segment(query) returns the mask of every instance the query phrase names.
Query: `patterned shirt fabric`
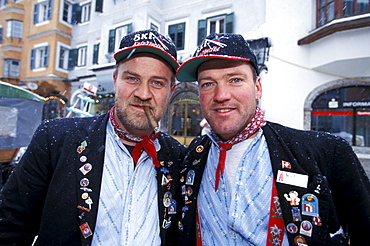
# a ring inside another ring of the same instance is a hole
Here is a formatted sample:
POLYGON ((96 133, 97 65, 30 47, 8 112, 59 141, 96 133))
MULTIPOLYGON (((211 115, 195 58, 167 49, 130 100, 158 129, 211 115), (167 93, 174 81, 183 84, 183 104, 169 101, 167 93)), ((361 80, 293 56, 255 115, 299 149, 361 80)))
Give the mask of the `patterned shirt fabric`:
MULTIPOLYGON (((202 184, 198 196, 198 205, 200 216, 203 245, 207 246, 216 245, 223 245, 227 246, 240 245, 266 245, 267 238, 273 175, 266 141, 260 128, 256 137, 234 145, 233 148, 227 151, 227 156, 240 160, 232 185, 229 184, 228 173, 229 169, 227 167, 224 174, 225 175, 221 176, 219 189, 215 193, 214 186, 214 180, 219 152, 216 142, 212 139, 213 143, 211 147, 202 180, 202 184), (239 145, 244 146, 248 146, 244 151, 240 151, 239 145)), ((287 246, 289 244, 285 233, 282 245, 287 246)), ((229 157, 226 161, 226 168, 228 164, 229 157)))
MULTIPOLYGON (((151 159, 146 152, 142 153, 135 168, 132 157, 115 133, 112 125, 108 122, 107 127, 106 149, 101 191, 99 202, 97 222, 92 242, 92 246, 103 245, 141 245, 156 246, 161 244, 159 222, 156 171, 151 159)), ((157 151, 161 149, 158 140, 153 140, 157 151)))

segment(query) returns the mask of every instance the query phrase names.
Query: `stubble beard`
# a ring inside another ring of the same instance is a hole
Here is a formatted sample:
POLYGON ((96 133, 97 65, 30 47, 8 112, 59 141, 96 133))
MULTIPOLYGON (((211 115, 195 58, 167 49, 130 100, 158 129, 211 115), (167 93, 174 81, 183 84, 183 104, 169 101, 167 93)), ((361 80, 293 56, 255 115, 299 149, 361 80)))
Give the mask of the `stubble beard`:
POLYGON ((118 118, 121 123, 128 131, 131 130, 139 130, 143 131, 145 130, 149 130, 151 127, 147 118, 145 114, 146 113, 134 112, 128 112, 127 108, 122 108, 116 104, 116 114, 118 118))

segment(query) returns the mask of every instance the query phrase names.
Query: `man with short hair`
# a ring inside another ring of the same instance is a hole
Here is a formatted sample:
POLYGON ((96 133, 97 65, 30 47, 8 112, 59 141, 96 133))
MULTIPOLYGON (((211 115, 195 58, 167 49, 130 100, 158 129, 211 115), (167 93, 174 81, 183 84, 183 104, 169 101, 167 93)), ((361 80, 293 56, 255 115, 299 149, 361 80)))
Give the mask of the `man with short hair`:
POLYGON ((35 135, 22 159, 1 192, 0 199, 0 245, 30 245, 37 235, 36 245, 177 245, 177 198, 178 166, 182 161, 185 147, 177 141, 166 134, 158 131, 158 122, 164 114, 169 100, 175 88, 175 72, 178 67, 175 47, 171 40, 152 30, 146 30, 129 34, 122 39, 119 50, 114 54, 116 68, 113 74, 115 97, 115 103, 109 113, 99 117, 77 118, 68 118, 46 121, 36 130, 35 135))
POLYGON ((203 113, 211 127, 211 132, 194 140, 190 145, 181 170, 182 192, 183 199, 179 225, 179 239, 180 245, 285 245, 348 245, 349 239, 352 245, 368 245, 367 240, 363 237, 370 232, 370 187, 369 180, 353 150, 343 139, 323 132, 301 131, 266 121, 258 103, 262 95, 262 87, 258 72, 257 61, 248 44, 241 35, 220 33, 208 36, 197 49, 193 57, 183 63, 178 70, 177 75, 178 80, 184 82, 198 81, 200 101, 203 113))

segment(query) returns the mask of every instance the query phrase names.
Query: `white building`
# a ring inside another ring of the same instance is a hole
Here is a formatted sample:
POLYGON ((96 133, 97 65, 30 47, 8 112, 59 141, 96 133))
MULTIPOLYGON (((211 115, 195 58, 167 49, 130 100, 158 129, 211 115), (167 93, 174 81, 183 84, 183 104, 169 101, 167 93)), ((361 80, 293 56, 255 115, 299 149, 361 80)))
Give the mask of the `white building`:
MULTIPOLYGON (((329 131, 346 137, 356 148, 358 152, 370 154, 370 127, 370 8, 368 0, 341 1, 337 0, 287 0, 283 1, 265 0, 226 0, 222 1, 208 0, 181 0, 177 1, 161 0, 94 0, 79 2, 71 13, 81 22, 73 25, 72 39, 70 56, 71 60, 76 55, 75 65, 69 75, 73 93, 86 81, 98 87, 98 94, 113 93, 112 73, 114 66, 113 52, 118 49, 120 38, 130 32, 150 28, 156 29, 161 33, 172 37, 178 48, 178 58, 181 63, 193 54, 200 40, 212 32, 232 32, 242 34, 247 40, 262 40, 267 37, 270 42, 269 57, 265 63, 269 71, 262 71, 263 94, 261 105, 268 120, 296 128, 329 131), (357 135, 356 142, 352 142, 352 135, 357 135)), ((180 84, 172 99, 167 115, 161 123, 162 129, 167 130, 187 143, 190 137, 200 133, 199 121, 202 119, 195 84, 180 84)))

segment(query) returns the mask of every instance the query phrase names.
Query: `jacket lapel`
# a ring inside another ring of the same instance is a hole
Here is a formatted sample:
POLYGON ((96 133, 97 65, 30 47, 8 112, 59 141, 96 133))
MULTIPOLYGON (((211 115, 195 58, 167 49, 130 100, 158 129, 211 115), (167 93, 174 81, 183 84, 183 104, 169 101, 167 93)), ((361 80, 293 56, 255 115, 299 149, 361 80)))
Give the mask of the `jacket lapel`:
POLYGON ((308 161, 302 162, 309 159, 304 153, 300 153, 295 147, 287 144, 280 135, 282 131, 278 132, 268 126, 263 128, 265 137, 268 145, 274 176, 281 206, 286 229, 290 243, 294 246, 298 241, 304 244, 308 244, 314 237, 316 242, 324 240, 324 233, 318 233, 318 230, 313 230, 313 227, 322 227, 323 220, 327 220, 328 197, 329 197, 328 191, 322 190, 322 188, 327 187, 324 176, 317 169, 309 170, 310 164, 308 161), (297 158, 297 151, 299 156, 304 156, 304 158, 297 158))
POLYGON ((106 115, 98 118, 85 128, 87 130, 76 134, 76 146, 73 147, 72 151, 75 151, 75 158, 73 161, 75 165, 77 197, 77 201, 76 208, 78 212, 79 228, 81 232, 81 245, 87 245, 91 244, 93 232, 95 228, 98 208, 103 168, 105 150, 106 126, 108 117, 106 115))

